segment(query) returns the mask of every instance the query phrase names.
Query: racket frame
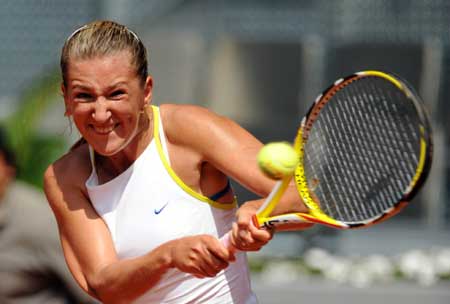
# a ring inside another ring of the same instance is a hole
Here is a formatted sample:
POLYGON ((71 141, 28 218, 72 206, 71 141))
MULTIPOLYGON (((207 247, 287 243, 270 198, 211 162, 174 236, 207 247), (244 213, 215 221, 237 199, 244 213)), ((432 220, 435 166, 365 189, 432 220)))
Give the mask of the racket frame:
POLYGON ((421 104, 420 98, 414 91, 410 85, 392 74, 373 70, 359 72, 337 80, 321 94, 317 98, 303 119, 298 130, 294 143, 294 147, 299 156, 299 164, 294 173, 298 192, 309 211, 308 213, 290 213, 273 216, 269 216, 276 206, 293 177, 287 177, 277 183, 270 194, 252 219, 255 226, 271 229, 288 225, 292 226, 303 223, 318 223, 335 228, 344 229, 356 228, 375 224, 397 213, 411 201, 425 181, 431 167, 432 151, 431 129, 425 112, 421 104), (351 223, 336 220, 325 214, 321 209, 319 204, 313 197, 307 183, 303 165, 304 153, 304 147, 308 139, 308 135, 315 119, 319 115, 321 110, 335 93, 355 80, 372 76, 384 78, 401 90, 413 103, 419 116, 421 123, 419 127, 420 133, 420 155, 415 174, 410 183, 403 193, 401 198, 390 208, 379 215, 362 221, 351 223))

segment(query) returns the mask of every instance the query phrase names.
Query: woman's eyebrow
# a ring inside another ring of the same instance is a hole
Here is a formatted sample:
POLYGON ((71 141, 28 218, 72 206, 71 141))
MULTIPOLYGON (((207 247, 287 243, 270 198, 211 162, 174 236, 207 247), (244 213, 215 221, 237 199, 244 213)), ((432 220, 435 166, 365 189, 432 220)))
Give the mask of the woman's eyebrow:
MULTIPOLYGON (((118 82, 113 84, 106 87, 106 89, 107 91, 112 90, 118 87, 123 86, 128 86, 128 83, 124 81, 120 81, 118 82)), ((72 84, 72 89, 90 90, 92 89, 92 87, 87 85, 81 84, 74 84, 73 86, 72 84)))
POLYGON ((77 89, 86 90, 90 90, 93 89, 89 86, 78 84, 76 84, 72 86, 72 89, 77 89))
POLYGON ((118 82, 113 84, 107 87, 107 90, 111 90, 120 86, 128 86, 128 83, 124 81, 120 81, 118 82))

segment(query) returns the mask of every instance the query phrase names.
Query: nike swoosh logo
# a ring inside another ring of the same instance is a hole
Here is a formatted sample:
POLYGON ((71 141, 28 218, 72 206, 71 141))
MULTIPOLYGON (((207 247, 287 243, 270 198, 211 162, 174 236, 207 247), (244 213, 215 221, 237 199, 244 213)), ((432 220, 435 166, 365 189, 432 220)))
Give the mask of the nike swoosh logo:
POLYGON ((165 208, 168 204, 168 202, 160 208, 158 209, 155 208, 154 211, 155 214, 157 215, 161 213, 165 208))

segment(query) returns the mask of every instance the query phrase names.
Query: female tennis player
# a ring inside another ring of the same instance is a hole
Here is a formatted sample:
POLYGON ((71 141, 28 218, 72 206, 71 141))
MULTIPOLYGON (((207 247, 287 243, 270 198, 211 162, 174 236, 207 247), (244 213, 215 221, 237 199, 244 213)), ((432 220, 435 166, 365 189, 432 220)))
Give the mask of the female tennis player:
MULTIPOLYGON (((261 196, 267 195, 275 183, 261 174, 256 164, 256 155, 262 144, 246 131, 230 120, 196 106, 166 104, 159 107, 151 106, 153 80, 147 73, 147 54, 144 46, 136 34, 120 24, 107 21, 98 21, 86 25, 75 31, 66 41, 61 54, 62 87, 67 116, 73 120, 82 138, 71 150, 48 168, 45 173, 45 192, 57 220, 66 260, 73 275, 84 290, 101 301, 108 303, 257 303, 251 290, 245 254, 229 252, 218 239, 232 229, 231 240, 237 249, 249 251, 258 250, 271 239, 270 231, 257 229, 248 223, 262 200, 247 202, 238 209, 229 177, 261 196)), ((291 202, 299 200, 294 190, 278 208, 290 209, 291 202)))

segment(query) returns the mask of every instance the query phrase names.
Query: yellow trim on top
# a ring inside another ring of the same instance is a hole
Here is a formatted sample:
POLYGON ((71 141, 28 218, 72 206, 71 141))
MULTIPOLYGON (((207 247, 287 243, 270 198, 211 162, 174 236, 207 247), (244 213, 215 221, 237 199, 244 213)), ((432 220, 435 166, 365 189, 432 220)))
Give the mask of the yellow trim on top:
POLYGON ((377 76, 378 76, 383 78, 391 82, 399 88, 399 89, 404 90, 404 88, 403 86, 397 79, 390 75, 380 71, 373 70, 369 70, 367 71, 363 71, 356 74, 370 75, 377 76))
POLYGON ((166 158, 164 153, 159 135, 159 108, 152 105, 154 125, 154 138, 159 156, 165 168, 173 180, 187 193, 197 199, 203 202, 207 203, 216 208, 224 210, 231 210, 237 206, 237 200, 235 196, 233 202, 227 203, 222 203, 212 200, 205 196, 199 193, 192 189, 183 182, 176 174, 171 167, 166 158))

